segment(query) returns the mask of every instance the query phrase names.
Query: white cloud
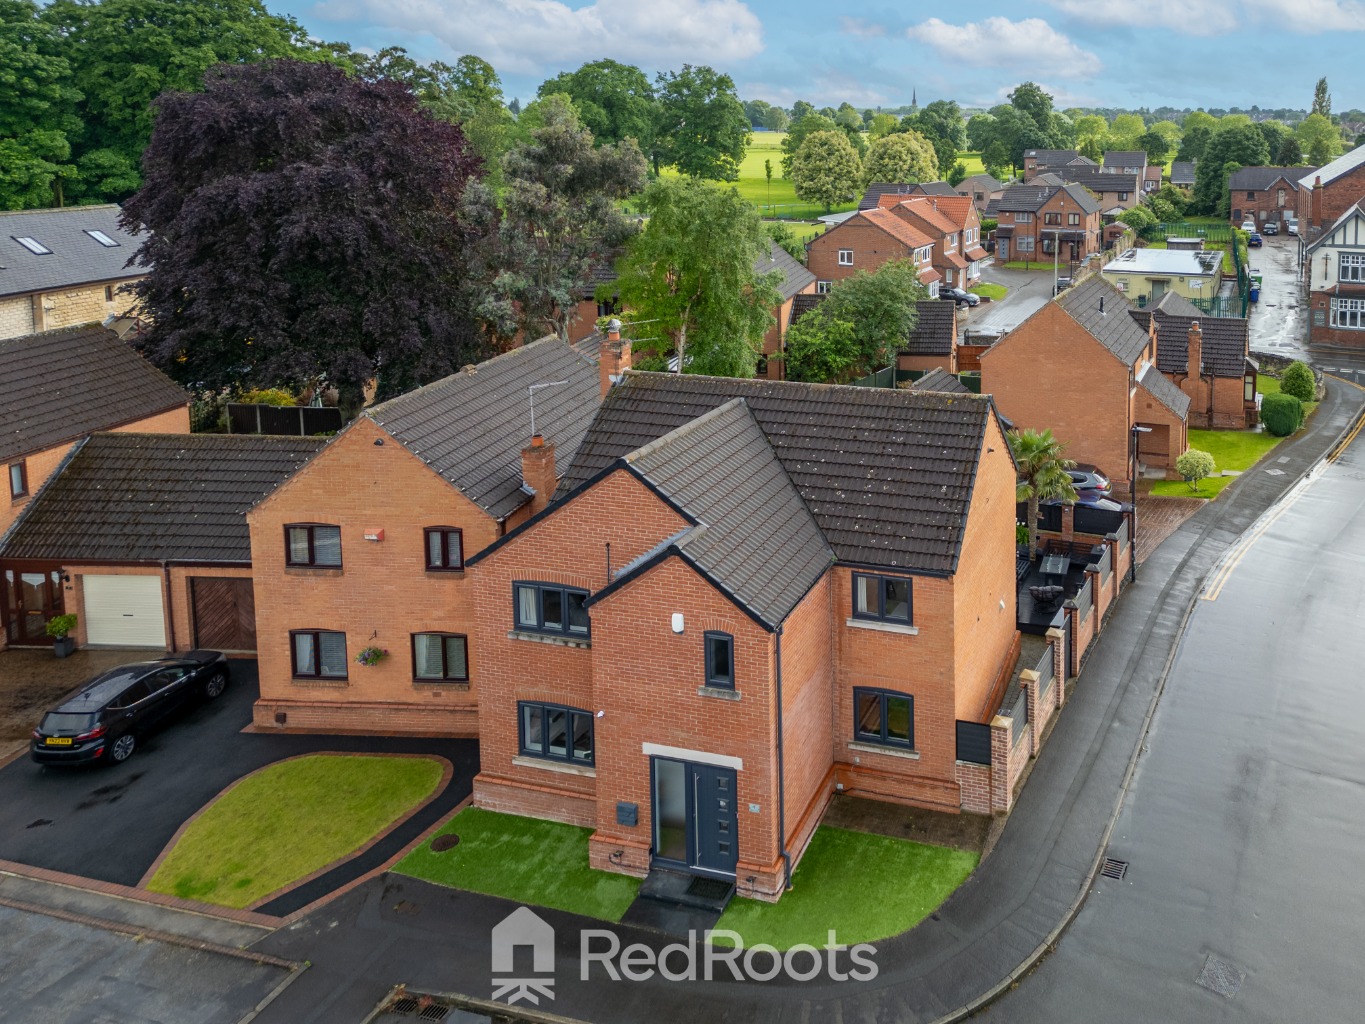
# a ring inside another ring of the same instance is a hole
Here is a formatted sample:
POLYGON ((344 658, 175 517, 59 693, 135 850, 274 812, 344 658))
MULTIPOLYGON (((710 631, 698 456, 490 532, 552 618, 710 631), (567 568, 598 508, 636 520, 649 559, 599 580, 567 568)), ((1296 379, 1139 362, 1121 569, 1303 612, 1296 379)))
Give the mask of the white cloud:
POLYGON ((1278 21, 1290 31, 1302 34, 1316 34, 1332 31, 1365 31, 1365 5, 1355 0, 1245 0, 1246 7, 1269 21, 1278 21))
POLYGON ((1100 59, 1094 54, 1081 48, 1042 19, 1029 18, 1014 22, 1002 17, 989 17, 978 23, 950 25, 935 17, 906 30, 908 38, 930 45, 946 60, 978 66, 998 67, 1068 78, 1086 78, 1096 75, 1103 68, 1100 59))
POLYGON ((857 18, 843 17, 840 20, 840 26, 843 33, 865 38, 883 37, 887 32, 884 26, 857 18))
MULTIPOLYGON (((1182 34, 1198 36, 1214 36, 1237 30, 1240 12, 1233 0, 1148 0, 1140 4, 1125 0, 1048 0, 1053 7, 1081 21, 1094 24, 1169 29, 1182 34)), ((1285 0, 1286 5, 1298 4, 1299 0, 1285 0)))
POLYGON ((337 20, 364 20, 379 26, 434 36, 456 54, 475 53, 503 72, 532 74, 606 57, 658 67, 685 63, 735 63, 751 57, 763 50, 762 23, 742 0, 602 0, 576 7, 559 0, 322 0, 315 9, 321 17, 337 20))

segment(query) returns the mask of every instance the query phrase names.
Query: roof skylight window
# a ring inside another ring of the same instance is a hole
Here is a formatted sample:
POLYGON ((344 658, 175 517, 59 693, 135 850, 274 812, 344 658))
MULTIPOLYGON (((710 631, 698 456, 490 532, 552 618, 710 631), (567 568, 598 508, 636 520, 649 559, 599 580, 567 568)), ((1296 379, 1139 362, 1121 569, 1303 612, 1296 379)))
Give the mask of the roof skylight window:
POLYGON ((51 254, 51 250, 35 239, 27 236, 12 236, 13 240, 17 242, 34 254, 39 255, 51 254))
POLYGON ((101 245, 105 247, 117 247, 121 244, 102 231, 94 229, 85 229, 85 233, 91 237, 101 245))

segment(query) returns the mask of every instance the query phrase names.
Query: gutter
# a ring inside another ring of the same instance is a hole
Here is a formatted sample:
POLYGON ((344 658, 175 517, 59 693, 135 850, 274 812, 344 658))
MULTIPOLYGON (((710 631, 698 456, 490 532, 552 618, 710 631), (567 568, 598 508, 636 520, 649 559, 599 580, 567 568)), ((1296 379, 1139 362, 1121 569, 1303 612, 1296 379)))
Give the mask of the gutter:
POLYGON ((791 855, 787 845, 785 823, 785 785, 783 727, 783 700, 781 642, 785 625, 785 620, 776 630, 775 656, 776 660, 777 738, 778 799, 780 855, 784 862, 784 890, 792 890, 792 872, 791 855))

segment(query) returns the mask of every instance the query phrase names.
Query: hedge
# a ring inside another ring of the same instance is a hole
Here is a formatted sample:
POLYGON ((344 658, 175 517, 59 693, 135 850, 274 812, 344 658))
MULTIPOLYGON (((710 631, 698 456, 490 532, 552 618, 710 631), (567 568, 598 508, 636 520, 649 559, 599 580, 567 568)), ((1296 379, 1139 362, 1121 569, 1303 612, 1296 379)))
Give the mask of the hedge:
POLYGON ((1296 431, 1303 423, 1303 406, 1299 399, 1292 395, 1281 393, 1263 395, 1261 410, 1261 418, 1268 432, 1275 436, 1284 437, 1296 431))
POLYGON ((1281 378, 1281 393, 1296 397, 1302 402, 1312 401, 1316 396, 1316 380, 1312 369, 1305 363, 1301 361, 1296 361, 1283 371, 1281 378))

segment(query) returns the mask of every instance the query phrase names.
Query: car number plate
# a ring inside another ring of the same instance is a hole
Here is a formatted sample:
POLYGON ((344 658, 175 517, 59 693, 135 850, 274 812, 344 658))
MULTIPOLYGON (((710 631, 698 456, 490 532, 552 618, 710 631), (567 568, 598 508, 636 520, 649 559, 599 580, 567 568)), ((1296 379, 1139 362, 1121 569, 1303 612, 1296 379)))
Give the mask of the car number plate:
POLYGON ((69 746, 73 744, 73 739, 70 737, 47 737, 44 744, 51 746, 69 746))

